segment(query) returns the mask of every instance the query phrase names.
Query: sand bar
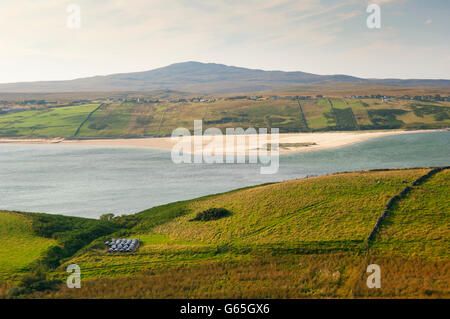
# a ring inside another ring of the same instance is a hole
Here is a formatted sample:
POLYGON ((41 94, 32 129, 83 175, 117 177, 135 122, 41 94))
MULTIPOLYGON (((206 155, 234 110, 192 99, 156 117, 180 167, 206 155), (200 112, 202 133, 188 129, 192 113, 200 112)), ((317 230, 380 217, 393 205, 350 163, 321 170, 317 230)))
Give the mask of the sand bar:
MULTIPOLYGON (((204 136, 195 142, 193 136, 174 139, 170 137, 133 138, 125 139, 98 139, 76 140, 59 138, 47 139, 22 139, 0 138, 0 144, 36 144, 59 145, 90 146, 145 148, 164 150, 171 150, 176 144, 180 147, 184 147, 184 150, 191 149, 191 153, 200 153, 202 147, 213 146, 212 142, 215 142, 212 154, 249 154, 263 149, 267 149, 267 144, 271 144, 275 142, 270 135, 264 136, 260 136, 250 144, 251 135, 246 135, 245 143, 238 144, 236 136, 233 136, 235 145, 226 142, 226 136, 204 136), (243 145, 239 149, 236 145, 243 145)), ((379 131, 335 132, 313 133, 284 133, 279 135, 280 154, 321 150, 345 146, 364 141, 374 138, 384 136, 404 134, 411 134, 423 132, 440 131, 444 130, 418 130, 412 131, 392 130, 390 131, 379 131)))

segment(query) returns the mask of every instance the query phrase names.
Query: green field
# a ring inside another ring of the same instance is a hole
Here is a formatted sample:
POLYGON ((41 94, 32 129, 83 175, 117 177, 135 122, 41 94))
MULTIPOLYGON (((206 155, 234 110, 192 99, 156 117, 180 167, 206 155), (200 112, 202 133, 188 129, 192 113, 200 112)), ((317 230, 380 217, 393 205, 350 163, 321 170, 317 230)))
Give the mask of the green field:
POLYGON ((322 99, 300 100, 303 115, 296 100, 283 100, 264 99, 255 101, 246 99, 228 100, 224 99, 211 103, 195 103, 189 102, 171 103, 167 102, 150 104, 133 102, 113 103, 106 103, 96 110, 100 104, 92 104, 32 110, 0 115, 0 137, 29 137, 107 138, 157 136, 169 136, 175 128, 184 127, 192 130, 194 120, 203 120, 203 128, 216 127, 225 132, 225 128, 279 128, 281 133, 309 131, 342 131, 392 129, 425 129, 450 127, 450 102, 424 102, 401 100, 383 101, 376 99, 323 98, 322 99))
POLYGON ((34 234, 31 224, 31 219, 17 213, 0 211, 0 242, 2 243, 0 246, 0 281, 20 277, 21 274, 26 272, 29 265, 43 255, 44 252, 50 247, 56 245, 56 240, 41 237, 34 234))
MULTIPOLYGON (((48 278, 64 281, 66 277, 65 268, 70 263, 77 263, 82 269, 83 289, 68 289, 63 286, 53 291, 35 291, 29 296, 50 298, 106 298, 110 297, 145 298, 222 298, 375 297, 449 297, 450 289, 449 259, 448 252, 450 236, 448 214, 449 170, 444 170, 417 185, 403 198, 392 207, 367 250, 366 239, 389 200, 418 178, 428 173, 430 169, 370 171, 339 174, 258 186, 155 207, 137 214, 118 217, 108 222, 56 216, 28 214, 34 221, 35 232, 56 239, 68 253, 59 261, 63 265, 49 268, 48 278), (105 251, 104 240, 112 237, 137 237, 142 241, 139 250, 132 254, 110 254, 105 251), (382 289, 372 290, 365 287, 365 267, 371 263, 378 263, 384 272, 382 289), (214 207, 227 209, 231 214, 217 220, 203 221, 191 221, 198 213, 214 207), (80 243, 69 251, 70 246, 81 238, 80 243)), ((46 262, 50 258, 48 253, 42 260, 46 262)))
POLYGON ((99 104, 88 104, 84 105, 54 108, 49 108, 41 110, 32 110, 8 114, 0 115, 0 137, 72 137, 82 122, 86 119, 89 114, 99 106, 99 104))
POLYGON ((395 172, 338 175, 291 181, 283 183, 253 188, 192 203, 188 209, 193 212, 172 222, 157 226, 153 231, 178 240, 189 238, 193 241, 202 243, 215 244, 251 245, 255 243, 267 245, 281 245, 286 248, 300 246, 317 247, 340 244, 342 248, 351 247, 359 242, 363 242, 376 220, 385 201, 400 191, 404 181, 410 182, 425 172, 418 170, 399 177, 395 172), (234 213, 230 217, 206 223, 188 221, 197 213, 211 207, 223 207, 234 213), (344 194, 339 190, 346 189, 344 194), (377 184, 377 180, 384 181, 377 184))
POLYGON ((380 232, 376 238, 373 248, 388 253, 395 252, 400 253, 406 256, 416 256, 440 258, 445 259, 449 257, 450 245, 449 227, 450 223, 450 200, 448 194, 445 190, 450 189, 450 171, 448 170, 433 177, 424 184, 419 186, 401 202, 401 205, 396 205, 391 214, 389 214, 380 232))

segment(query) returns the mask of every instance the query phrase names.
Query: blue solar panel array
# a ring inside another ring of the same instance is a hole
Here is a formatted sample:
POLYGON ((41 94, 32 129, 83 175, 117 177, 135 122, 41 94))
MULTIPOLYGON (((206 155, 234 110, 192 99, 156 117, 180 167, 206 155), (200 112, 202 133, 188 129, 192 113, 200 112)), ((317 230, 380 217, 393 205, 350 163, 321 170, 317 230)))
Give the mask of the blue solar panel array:
POLYGON ((128 239, 124 238, 122 239, 118 239, 112 238, 112 240, 111 241, 107 241, 106 240, 105 245, 109 247, 108 252, 112 253, 117 252, 132 252, 136 250, 138 242, 138 239, 128 239))

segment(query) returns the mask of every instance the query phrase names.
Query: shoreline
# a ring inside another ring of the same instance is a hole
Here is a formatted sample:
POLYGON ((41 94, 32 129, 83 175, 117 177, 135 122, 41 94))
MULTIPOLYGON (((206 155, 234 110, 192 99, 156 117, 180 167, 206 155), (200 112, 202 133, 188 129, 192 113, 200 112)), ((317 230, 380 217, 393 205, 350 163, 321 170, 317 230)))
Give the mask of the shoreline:
MULTIPOLYGON (((201 152, 201 145, 206 146, 213 141, 221 144, 214 148, 214 154, 251 154, 259 151, 265 149, 264 144, 270 144, 271 140, 271 134, 266 134, 268 136, 260 135, 257 144, 250 147, 249 141, 253 135, 244 135, 246 139, 245 145, 239 149, 227 147, 225 135, 221 136, 203 136, 201 143, 195 146, 194 137, 184 137, 172 139, 171 137, 126 138, 108 139, 97 139, 75 140, 60 138, 0 138, 0 144, 19 145, 53 145, 86 146, 122 147, 131 148, 144 148, 170 151, 176 144, 184 150, 189 153, 197 154, 201 152)), ((408 131, 404 130, 376 131, 326 132, 302 133, 279 133, 279 153, 284 154, 322 150, 346 146, 360 142, 383 136, 431 132, 448 131, 445 129, 436 129, 432 130, 416 130, 408 131)), ((236 134, 232 138, 236 144, 237 138, 236 134)))

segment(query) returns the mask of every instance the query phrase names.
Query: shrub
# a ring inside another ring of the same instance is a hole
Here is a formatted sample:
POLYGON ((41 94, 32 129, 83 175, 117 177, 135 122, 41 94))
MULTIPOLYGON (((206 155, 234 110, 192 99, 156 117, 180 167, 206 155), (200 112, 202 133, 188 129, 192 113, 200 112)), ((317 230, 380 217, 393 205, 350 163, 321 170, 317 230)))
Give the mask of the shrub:
POLYGON ((91 123, 88 127, 89 129, 98 130, 102 130, 108 127, 108 124, 104 123, 91 123))
POLYGON ((100 220, 106 221, 110 221, 114 218, 114 214, 112 213, 107 213, 109 214, 104 214, 100 216, 100 220))
POLYGON ((46 269, 42 264, 35 264, 29 273, 23 276, 21 280, 17 286, 12 288, 8 291, 7 296, 11 298, 17 297, 35 292, 35 291, 56 290, 57 286, 61 284, 61 280, 50 280, 47 278, 46 269))
POLYGON ((224 208, 211 208, 204 211, 198 213, 196 217, 190 220, 191 221, 206 221, 215 220, 231 215, 231 212, 224 208))

